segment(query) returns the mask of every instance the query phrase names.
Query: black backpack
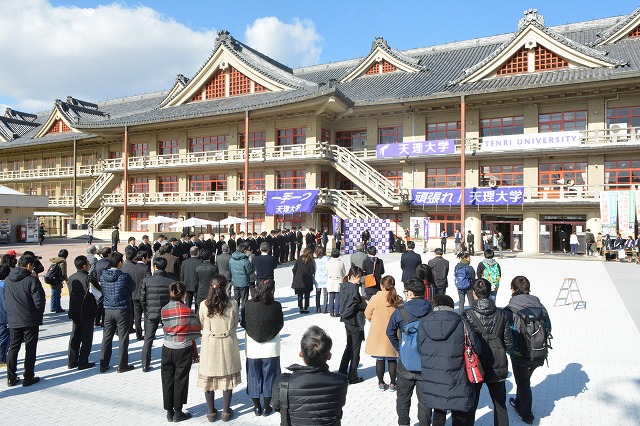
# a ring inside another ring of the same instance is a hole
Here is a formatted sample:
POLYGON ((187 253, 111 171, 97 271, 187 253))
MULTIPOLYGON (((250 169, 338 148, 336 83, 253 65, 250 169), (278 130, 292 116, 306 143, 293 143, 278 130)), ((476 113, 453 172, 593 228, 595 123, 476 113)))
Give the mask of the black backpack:
POLYGON ((58 263, 52 263, 48 269, 44 277, 44 282, 52 286, 60 284, 61 280, 61 271, 60 267, 58 263))
POLYGON ((529 360, 532 364, 542 365, 547 359, 549 349, 552 349, 551 344, 552 335, 547 332, 544 321, 543 308, 537 307, 528 307, 513 313, 514 315, 514 323, 517 333, 517 349, 524 358, 529 360))
POLYGON ((505 348, 502 339, 501 331, 503 331, 504 313, 501 309, 496 310, 495 321, 495 325, 492 333, 488 333, 482 322, 477 314, 473 309, 470 309, 465 312, 473 318, 473 325, 477 332, 477 334, 481 336, 482 351, 480 357, 486 373, 489 368, 493 369, 496 365, 496 360, 505 356, 507 348, 505 348))

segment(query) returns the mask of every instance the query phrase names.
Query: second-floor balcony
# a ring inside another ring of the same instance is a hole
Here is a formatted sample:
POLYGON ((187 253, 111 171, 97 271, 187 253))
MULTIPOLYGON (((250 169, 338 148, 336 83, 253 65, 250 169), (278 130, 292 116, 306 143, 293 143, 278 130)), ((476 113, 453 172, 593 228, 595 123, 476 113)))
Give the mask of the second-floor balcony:
MULTIPOLYGON (((130 206, 162 206, 164 207, 182 205, 243 205, 245 200, 245 191, 213 191, 211 192, 180 192, 158 193, 136 193, 128 194, 126 203, 130 206)), ((109 206, 115 207, 124 205, 124 199, 122 194, 112 194, 102 195, 102 205, 109 206)), ((265 203, 266 195, 265 191, 251 191, 249 194, 249 204, 259 205, 265 203)))
MULTIPOLYGON (((56 168, 32 169, 9 171, 0 171, 0 181, 15 181, 39 179, 39 180, 59 178, 73 178, 73 167, 58 167, 56 168)), ((97 165, 82 165, 78 167, 76 176, 81 177, 93 176, 99 172, 101 166, 97 165)))

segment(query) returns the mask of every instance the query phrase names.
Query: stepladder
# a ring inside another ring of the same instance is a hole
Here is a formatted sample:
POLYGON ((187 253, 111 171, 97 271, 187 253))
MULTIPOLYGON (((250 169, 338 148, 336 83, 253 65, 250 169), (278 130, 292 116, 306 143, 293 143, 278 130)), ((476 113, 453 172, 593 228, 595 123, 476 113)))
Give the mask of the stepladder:
POLYGON ((574 310, 581 309, 586 309, 586 301, 582 298, 580 290, 578 286, 577 280, 574 278, 564 278, 564 279, 553 307, 558 306, 573 305, 574 310))

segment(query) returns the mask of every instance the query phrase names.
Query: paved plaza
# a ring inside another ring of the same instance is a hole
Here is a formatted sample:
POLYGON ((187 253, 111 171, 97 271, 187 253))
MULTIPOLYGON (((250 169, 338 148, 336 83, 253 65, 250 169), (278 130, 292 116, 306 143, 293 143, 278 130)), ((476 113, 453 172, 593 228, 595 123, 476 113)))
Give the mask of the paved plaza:
MULTIPOLYGON (((633 366, 637 363, 640 340, 639 324, 640 310, 637 306, 639 265, 560 256, 539 256, 529 257, 519 254, 500 260, 504 277, 497 302, 500 307, 506 305, 509 299, 508 285, 514 275, 526 275, 532 283, 532 294, 538 295, 549 311, 553 326, 553 349, 550 353, 548 366, 537 369, 532 378, 535 425, 636 425, 640 416, 640 373, 633 366), (576 278, 588 309, 575 310, 570 306, 553 306, 564 277, 576 278)), ((141 344, 131 334, 130 361, 137 367, 132 372, 117 374, 114 368, 102 375, 97 368, 81 371, 67 369, 67 347, 71 323, 66 314, 50 314, 47 306, 39 341, 36 373, 43 381, 31 387, 6 388, 6 371, 0 372, 0 417, 2 424, 43 424, 54 425, 83 424, 104 425, 120 423, 149 425, 166 423, 162 402, 160 371, 161 331, 154 345, 151 373, 142 373, 140 365, 141 344)), ((298 361, 300 337, 306 328, 316 323, 333 337, 334 346, 330 369, 337 370, 345 343, 344 325, 337 319, 321 314, 300 315, 290 285, 292 276, 290 263, 276 270, 277 297, 285 309, 285 325, 281 333, 282 340, 281 363, 283 368, 298 361)), ((359 372, 366 380, 361 384, 349 386, 342 425, 397 425, 394 392, 378 392, 374 360, 364 353, 363 344, 359 372)), ((258 418, 253 415, 251 402, 245 392, 246 376, 243 370, 243 383, 234 391, 233 406, 237 417, 230 423, 240 425, 279 425, 279 414, 258 418)), ((0 246, 0 254, 13 247, 20 254, 28 247, 44 258, 45 267, 61 247, 69 249, 70 271, 73 258, 86 250, 86 243, 49 239, 42 248, 36 245, 0 246)), ((196 385, 198 365, 192 365, 189 398, 185 408, 195 416, 185 424, 207 424, 205 396, 196 385)), ((478 425, 493 425, 488 394, 484 387, 476 417, 478 425)), ((387 273, 400 278, 399 254, 382 255, 387 273)), ((90 361, 98 361, 103 329, 96 328, 90 361)), ((516 394, 512 375, 506 384, 509 396, 516 394)), ((523 424, 509 406, 510 424, 523 424)), ((117 364, 118 349, 115 337, 112 365, 117 364)), ((240 350, 244 350, 244 332, 240 331, 240 350)), ((417 422, 415 396, 411 418, 417 422)), ((474 268, 481 259, 476 255, 471 262, 474 268)), ((221 394, 217 394, 216 406, 222 406, 221 394)), ((18 373, 21 374, 23 352, 21 352, 18 373)), ((69 298, 65 294, 62 307, 67 307, 69 298)), ((458 301, 451 285, 448 292, 458 301)), ((453 255, 447 254, 448 261, 455 263, 453 255)), ((432 256, 424 253, 423 262, 432 256)))

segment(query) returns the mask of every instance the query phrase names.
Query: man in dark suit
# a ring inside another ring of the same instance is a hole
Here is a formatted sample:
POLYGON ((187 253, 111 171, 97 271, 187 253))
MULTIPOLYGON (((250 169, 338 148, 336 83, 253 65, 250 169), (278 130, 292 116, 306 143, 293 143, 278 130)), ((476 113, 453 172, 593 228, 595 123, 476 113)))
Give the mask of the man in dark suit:
POLYGON ((260 284, 259 283, 266 279, 270 280, 274 280, 274 272, 278 265, 274 257, 268 254, 269 250, 268 243, 264 242, 260 248, 261 254, 254 257, 253 262, 255 270, 256 278, 256 283, 260 284))
POLYGON ((235 253, 235 252, 237 248, 235 236, 235 233, 230 233, 228 242, 227 243, 229 247, 230 253, 235 253))
POLYGON ((198 281, 196 296, 196 301, 195 308, 196 316, 198 316, 200 303, 207 298, 210 287, 211 279, 219 273, 217 265, 211 261, 212 256, 210 251, 206 249, 200 251, 200 258, 202 263, 196 267, 196 270, 198 281))
POLYGON ((244 231, 240 231, 240 233, 237 239, 236 240, 236 246, 238 246, 243 243, 246 241, 244 240, 246 240, 244 231))
POLYGON ((302 231, 303 227, 299 227, 297 232, 296 233, 296 259, 299 258, 304 240, 304 236, 302 231))
POLYGON ((289 244, 288 233, 287 235, 288 230, 285 229, 282 233, 281 238, 280 259, 280 263, 286 263, 288 259, 289 255, 289 244))
POLYGON ((289 261, 294 261, 295 259, 296 241, 296 237, 295 228, 294 230, 290 230, 288 233, 289 249, 289 261))
POLYGON ((335 248, 340 251, 342 243, 342 234, 339 229, 334 232, 334 240, 335 248))
POLYGON ((326 252, 326 248, 328 243, 328 229, 325 227, 323 230, 321 239, 321 243, 325 250, 326 252))
POLYGON ((216 251, 216 245, 217 243, 215 239, 215 234, 211 233, 209 238, 205 242, 204 248, 208 250, 211 254, 211 255, 215 255, 216 251))
POLYGON ((134 259, 136 254, 138 250, 135 237, 129 237, 127 241, 127 245, 124 250, 125 258, 128 259, 134 259))
POLYGON ((145 328, 144 344, 142 350, 141 360, 143 373, 151 370, 151 351, 156 332, 161 319, 161 310, 170 301, 169 288, 170 284, 174 282, 176 278, 165 272, 166 264, 166 260, 162 257, 156 257, 153 262, 154 272, 152 276, 143 279, 141 290, 141 303, 144 308, 145 324, 145 328))
POLYGON ((475 237, 473 233, 469 230, 466 238, 468 251, 472 255, 474 255, 475 251, 475 237))
POLYGON ((77 272, 71 275, 68 280, 69 298, 69 307, 68 314, 73 323, 69 344, 68 359, 68 368, 77 368, 81 370, 87 369, 95 366, 95 362, 88 362, 93 340, 94 324, 96 305, 95 299, 91 294, 87 294, 91 285, 88 270, 89 270, 89 263, 86 256, 77 256, 74 261, 77 272))
POLYGON ((279 228, 276 232, 273 243, 273 245, 272 249, 274 258, 280 263, 283 263, 280 261, 281 251, 282 241, 282 237, 280 229, 279 228))
POLYGON ((140 298, 140 291, 143 279, 151 275, 149 260, 150 256, 144 249, 136 254, 134 267, 130 268, 128 273, 136 284, 135 288, 132 293, 133 309, 133 324, 135 327, 136 337, 138 341, 143 341, 142 320, 143 309, 140 298))
POLYGON ((216 265, 218 268, 219 274, 224 276, 227 280, 228 283, 227 288, 227 292, 230 293, 231 287, 231 272, 229 268, 229 262, 232 256, 229 252, 229 247, 226 243, 222 247, 222 252, 216 258, 216 265))
POLYGON ((274 252, 273 248, 275 243, 275 230, 272 230, 269 234, 265 239, 268 244, 269 244, 270 248, 269 254, 274 256, 274 252))
POLYGON ((185 284, 186 290, 185 305, 190 309, 198 287, 198 277, 196 269, 202 262, 199 258, 199 249, 195 246, 190 248, 189 253, 190 257, 182 262, 180 269, 180 280, 185 284))
POLYGON ((142 237, 142 241, 138 246, 138 251, 146 251, 148 255, 148 259, 149 258, 151 257, 153 253, 152 246, 149 241, 149 236, 147 235, 143 235, 142 237))
POLYGON ((421 255, 414 251, 415 247, 415 242, 410 240, 407 244, 407 250, 401 256, 400 264, 402 272, 402 282, 406 284, 410 279, 418 277, 417 276, 416 270, 418 266, 422 264, 421 255))
POLYGON ((224 235, 222 235, 218 238, 220 239, 215 243, 216 248, 215 252, 217 256, 218 255, 222 253, 222 247, 225 243, 226 244, 224 235))
POLYGON ((315 240, 315 230, 312 228, 310 228, 305 236, 306 249, 307 248, 309 248, 313 253, 315 250, 315 245, 316 247, 315 240))

